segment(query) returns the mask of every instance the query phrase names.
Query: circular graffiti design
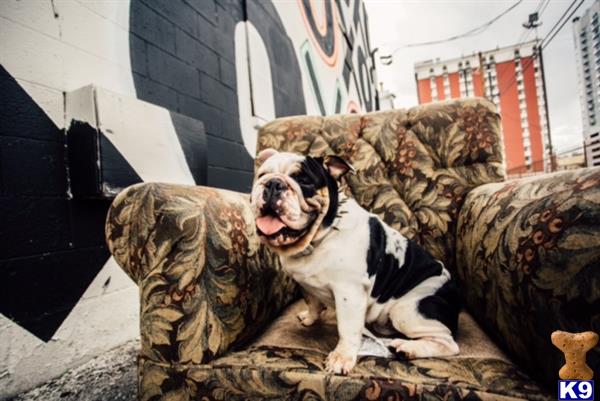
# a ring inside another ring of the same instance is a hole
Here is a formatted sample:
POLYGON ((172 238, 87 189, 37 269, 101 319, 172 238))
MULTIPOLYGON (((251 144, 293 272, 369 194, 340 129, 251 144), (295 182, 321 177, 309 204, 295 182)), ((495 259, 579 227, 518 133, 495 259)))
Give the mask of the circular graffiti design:
POLYGON ((331 0, 322 0, 323 9, 321 17, 319 22, 317 22, 316 14, 317 16, 315 0, 298 0, 298 4, 306 27, 310 37, 317 51, 326 64, 333 67, 337 64, 338 57, 339 37, 334 8, 331 0))

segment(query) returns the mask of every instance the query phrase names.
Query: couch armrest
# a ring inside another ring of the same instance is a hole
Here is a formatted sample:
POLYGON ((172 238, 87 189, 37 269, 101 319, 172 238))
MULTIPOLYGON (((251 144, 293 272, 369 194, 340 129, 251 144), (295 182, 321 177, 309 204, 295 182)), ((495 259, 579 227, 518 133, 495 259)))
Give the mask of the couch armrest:
MULTIPOLYGON (((575 332, 590 330, 600 332, 600 168, 589 168, 480 186, 469 193, 459 216, 457 235, 457 275, 465 294, 467 306, 477 319, 515 359, 529 369, 530 373, 554 388, 559 368, 564 364, 563 354, 550 343, 550 333, 558 329, 575 332)), ((588 364, 600 373, 600 347, 588 353, 588 364)))
POLYGON ((296 285, 281 271, 278 258, 259 243, 247 195, 209 188, 163 184, 139 184, 126 189, 114 200, 107 217, 106 236, 109 249, 119 264, 140 287, 141 308, 140 313, 142 356, 160 363, 182 364, 206 362, 254 335, 297 295, 296 285))

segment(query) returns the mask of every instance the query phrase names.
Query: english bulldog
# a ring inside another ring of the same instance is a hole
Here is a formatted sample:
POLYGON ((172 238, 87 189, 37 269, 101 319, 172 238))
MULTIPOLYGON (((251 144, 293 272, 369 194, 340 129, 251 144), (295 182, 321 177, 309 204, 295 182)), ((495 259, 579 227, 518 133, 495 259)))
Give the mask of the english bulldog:
POLYGON ((347 374, 355 365, 366 325, 379 334, 394 337, 388 344, 396 356, 406 358, 416 358, 450 356, 459 353, 459 348, 454 339, 460 307, 459 297, 448 270, 425 250, 361 207, 355 200, 339 193, 338 182, 346 173, 354 171, 349 164, 337 156, 318 158, 265 149, 257 157, 260 164, 251 195, 251 202, 258 234, 263 242, 279 255, 284 270, 300 284, 308 308, 298 315, 301 325, 310 326, 316 322, 325 308, 335 310, 339 339, 336 348, 327 356, 326 371, 338 374, 347 374))

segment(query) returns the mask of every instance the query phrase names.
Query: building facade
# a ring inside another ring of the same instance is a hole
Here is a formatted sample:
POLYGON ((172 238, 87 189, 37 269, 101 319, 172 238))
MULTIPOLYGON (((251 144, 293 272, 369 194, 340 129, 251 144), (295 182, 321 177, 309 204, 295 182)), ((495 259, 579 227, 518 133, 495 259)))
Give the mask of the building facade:
POLYGON ((138 288, 111 259, 104 240, 104 224, 111 197, 82 198, 74 187, 76 169, 70 165, 73 158, 96 165, 92 153, 78 153, 67 139, 73 126, 92 130, 101 143, 103 172, 111 176, 250 191, 258 127, 275 118, 296 114, 325 114, 372 111, 376 106, 376 90, 365 8, 362 0, 324 1, 166 0, 30 1, 2 0, 0 8, 0 244, 0 400, 50 379, 102 352, 138 336, 138 288), (76 100, 87 93, 95 93, 97 113, 80 106, 91 103, 76 100), (96 120, 101 132, 92 127, 87 118, 96 120))
POLYGON ((415 76, 420 104, 444 100, 478 96, 484 96, 495 104, 502 117, 502 128, 507 171, 509 175, 517 175, 548 171, 551 169, 551 145, 548 132, 544 94, 542 71, 535 40, 521 45, 502 48, 449 60, 430 60, 415 64, 415 76))
POLYGON ((573 28, 579 83, 585 153, 585 157, 587 166, 600 166, 600 20, 600 1, 596 0, 588 10, 580 17, 576 17, 573 21, 573 28))

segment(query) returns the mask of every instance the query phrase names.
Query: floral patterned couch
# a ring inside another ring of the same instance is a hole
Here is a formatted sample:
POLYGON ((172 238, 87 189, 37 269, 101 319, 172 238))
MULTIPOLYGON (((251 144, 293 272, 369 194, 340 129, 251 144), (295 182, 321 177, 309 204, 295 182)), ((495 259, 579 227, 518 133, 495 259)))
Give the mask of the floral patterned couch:
MULTIPOLYGON (((473 400, 554 399, 558 369, 563 363, 562 354, 549 342, 552 330, 600 332, 600 169, 584 169, 505 182, 498 115, 488 101, 474 99, 361 115, 281 118, 265 126, 259 131, 259 150, 268 147, 314 155, 335 153, 352 162, 358 174, 347 177, 344 190, 399 231, 423 244, 434 256, 444 261, 460 282, 467 309, 461 315, 458 339, 462 353, 457 357, 404 360, 363 357, 348 377, 324 373, 324 358, 337 342, 334 322, 328 320, 307 329, 294 318, 301 305, 297 286, 281 271, 277 257, 258 242, 247 195, 218 189, 152 183, 135 185, 123 191, 115 200, 109 212, 106 228, 107 244, 118 263, 140 287, 142 344, 139 360, 139 399, 144 400, 217 400, 260 399, 473 400)), ((600 372, 600 348, 588 353, 588 364, 600 372)))

